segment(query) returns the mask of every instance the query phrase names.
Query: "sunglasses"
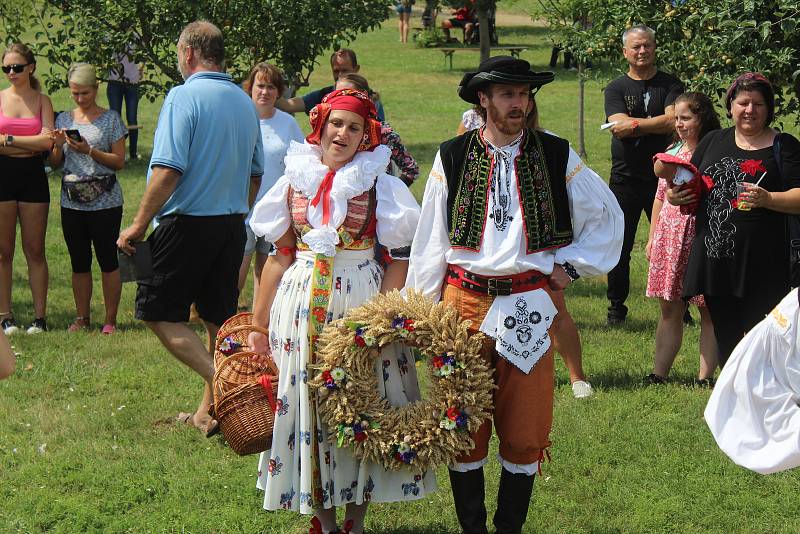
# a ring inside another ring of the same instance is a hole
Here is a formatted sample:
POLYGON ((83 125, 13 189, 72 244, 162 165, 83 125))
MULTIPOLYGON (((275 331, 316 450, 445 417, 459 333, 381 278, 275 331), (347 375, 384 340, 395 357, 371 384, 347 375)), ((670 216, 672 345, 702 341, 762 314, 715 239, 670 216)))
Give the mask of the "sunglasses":
POLYGON ((25 67, 30 65, 30 62, 25 64, 14 64, 6 66, 1 67, 2 71, 7 74, 13 70, 13 72, 18 74, 23 72, 25 67))

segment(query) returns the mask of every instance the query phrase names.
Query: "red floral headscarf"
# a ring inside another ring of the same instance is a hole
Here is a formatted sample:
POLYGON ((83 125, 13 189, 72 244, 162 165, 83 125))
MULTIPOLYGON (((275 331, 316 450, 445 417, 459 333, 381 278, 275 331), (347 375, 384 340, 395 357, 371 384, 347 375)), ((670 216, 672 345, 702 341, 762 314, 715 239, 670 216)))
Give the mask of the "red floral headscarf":
POLYGON ((309 116, 312 132, 306 137, 306 141, 311 144, 320 145, 322 131, 332 110, 344 110, 353 112, 364 118, 364 136, 357 151, 370 151, 380 144, 381 136, 381 124, 377 119, 377 114, 374 104, 365 92, 353 89, 343 89, 333 91, 323 98, 322 102, 310 110, 309 116))

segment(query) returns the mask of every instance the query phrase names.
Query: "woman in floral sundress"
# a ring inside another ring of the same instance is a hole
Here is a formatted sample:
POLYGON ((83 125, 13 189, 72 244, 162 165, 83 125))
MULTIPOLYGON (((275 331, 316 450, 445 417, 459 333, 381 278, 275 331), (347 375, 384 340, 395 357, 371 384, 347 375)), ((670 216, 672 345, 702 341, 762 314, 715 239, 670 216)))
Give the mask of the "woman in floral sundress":
MULTIPOLYGON (((258 487, 265 491, 265 510, 287 509, 315 515, 313 532, 337 532, 335 507, 345 505, 347 532, 362 533, 367 503, 418 499, 435 489, 435 476, 430 472, 420 476, 406 470, 388 471, 381 466, 356 459, 349 450, 330 445, 326 426, 318 417, 315 400, 307 385, 310 364, 314 364, 316 339, 325 324, 340 317, 378 292, 403 286, 410 247, 419 216, 419 206, 402 181, 385 173, 390 153, 388 148, 379 144, 380 128, 373 105, 364 92, 347 89, 331 92, 309 115, 313 130, 304 144, 292 143, 286 156, 286 173, 255 207, 250 224, 256 234, 276 243, 277 252, 265 267, 254 309, 254 323, 269 328, 269 337, 252 333, 250 343, 258 352, 270 351, 280 370, 277 406, 272 449, 260 455, 258 487), (393 260, 385 272, 374 259, 375 240, 388 248, 393 260)), ((379 392, 396 406, 420 399, 413 357, 408 349, 387 349, 375 363, 379 392)))
POLYGON ((713 326, 702 295, 693 296, 687 303, 682 297, 683 280, 695 233, 695 215, 665 202, 665 193, 676 174, 678 166, 675 162, 689 163, 695 148, 699 142, 708 132, 719 129, 720 123, 710 99, 702 93, 690 92, 680 95, 675 101, 675 128, 677 140, 665 153, 673 158, 654 159, 654 171, 659 178, 658 186, 652 210, 651 223, 646 250, 649 266, 646 296, 659 299, 661 314, 656 331, 656 341, 653 372, 645 377, 646 382, 652 384, 665 384, 669 372, 682 343, 683 327, 683 316, 689 303, 699 307, 701 324, 700 343, 700 362, 697 384, 707 386, 712 384, 717 365, 717 349, 713 326))

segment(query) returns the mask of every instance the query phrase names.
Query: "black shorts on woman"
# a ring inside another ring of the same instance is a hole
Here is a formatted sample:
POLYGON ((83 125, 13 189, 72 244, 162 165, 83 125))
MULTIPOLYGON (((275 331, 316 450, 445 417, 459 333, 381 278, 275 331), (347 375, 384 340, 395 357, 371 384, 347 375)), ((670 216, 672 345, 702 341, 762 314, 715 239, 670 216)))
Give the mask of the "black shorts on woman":
POLYGON ((50 194, 42 157, 38 155, 27 157, 15 157, 0 155, 0 170, 2 174, 0 181, 0 202, 11 201, 34 203, 50 203, 50 194))

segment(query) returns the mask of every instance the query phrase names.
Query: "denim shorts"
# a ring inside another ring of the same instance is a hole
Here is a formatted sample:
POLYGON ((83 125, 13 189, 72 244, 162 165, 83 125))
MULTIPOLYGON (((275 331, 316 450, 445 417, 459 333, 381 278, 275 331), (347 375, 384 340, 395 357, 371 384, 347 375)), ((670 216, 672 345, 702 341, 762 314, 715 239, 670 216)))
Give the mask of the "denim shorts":
POLYGON ((248 224, 245 225, 247 237, 244 252, 244 256, 250 256, 255 252, 264 255, 269 255, 273 247, 271 243, 262 237, 256 237, 253 231, 248 224))

